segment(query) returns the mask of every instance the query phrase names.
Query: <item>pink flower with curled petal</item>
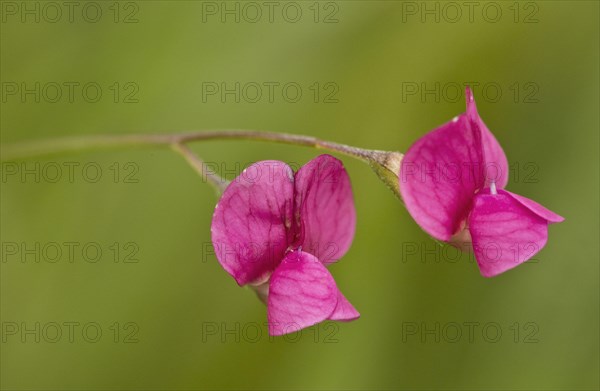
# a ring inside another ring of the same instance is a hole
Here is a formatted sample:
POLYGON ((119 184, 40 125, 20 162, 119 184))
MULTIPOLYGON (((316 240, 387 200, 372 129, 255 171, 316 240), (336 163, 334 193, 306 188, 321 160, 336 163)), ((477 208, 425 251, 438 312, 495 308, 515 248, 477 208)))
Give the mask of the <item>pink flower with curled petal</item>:
POLYGON ((270 335, 281 335, 290 333, 326 320, 353 320, 361 316, 339 290, 332 276, 325 266, 340 259, 350 247, 355 232, 356 216, 350 181, 341 161, 329 155, 320 155, 299 169, 295 174, 287 164, 277 161, 261 161, 250 166, 235 180, 227 188, 216 207, 211 226, 212 240, 217 258, 225 270, 232 275, 240 286, 248 284, 256 286, 266 299, 270 335))
POLYGON ((410 214, 427 233, 439 240, 450 241, 465 237, 471 241, 476 260, 483 276, 490 277, 500 274, 526 261, 543 248, 547 241, 549 223, 562 222, 563 218, 531 200, 504 190, 508 180, 508 166, 506 157, 500 145, 479 116, 471 90, 466 88, 467 111, 424 136, 411 146, 402 160, 399 178, 400 192, 410 214))

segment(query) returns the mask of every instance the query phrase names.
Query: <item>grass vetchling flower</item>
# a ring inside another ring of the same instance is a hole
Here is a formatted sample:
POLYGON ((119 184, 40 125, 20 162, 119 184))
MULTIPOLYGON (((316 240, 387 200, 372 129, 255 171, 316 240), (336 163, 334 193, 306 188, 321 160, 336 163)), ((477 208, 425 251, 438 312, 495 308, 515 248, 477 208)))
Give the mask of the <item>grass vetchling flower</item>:
POLYGON ((355 231, 356 216, 350 180, 341 162, 330 155, 321 155, 302 166, 296 173, 285 163, 278 161, 261 161, 250 166, 227 187, 215 209, 211 229, 213 246, 218 260, 223 267, 241 286, 249 284, 256 287, 266 300, 270 335, 279 335, 290 333, 326 320, 352 320, 361 316, 338 289, 332 276, 325 266, 340 259, 350 247, 355 231))
POLYGON ((508 166, 506 157, 500 145, 479 116, 471 90, 466 88, 467 111, 427 134, 412 145, 402 160, 399 178, 400 192, 410 214, 423 229, 434 238, 444 241, 465 240, 471 241, 474 253, 482 275, 489 277, 497 275, 526 261, 543 248, 547 241, 549 223, 563 222, 562 217, 531 200, 504 190, 508 180, 508 166))

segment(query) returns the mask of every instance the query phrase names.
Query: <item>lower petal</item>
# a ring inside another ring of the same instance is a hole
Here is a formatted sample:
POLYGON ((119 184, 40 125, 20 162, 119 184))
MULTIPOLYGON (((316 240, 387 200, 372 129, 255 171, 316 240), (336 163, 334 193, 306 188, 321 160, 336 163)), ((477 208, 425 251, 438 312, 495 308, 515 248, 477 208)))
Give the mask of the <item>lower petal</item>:
POLYGON ((300 251, 295 251, 287 254, 284 259, 271 276, 268 299, 268 311, 269 333, 273 335, 281 335, 291 333, 318 323, 329 318, 336 308, 338 300, 338 289, 332 276, 319 260, 311 254, 300 251))
POLYGON ((330 320, 343 321, 349 321, 357 319, 360 317, 360 314, 338 289, 338 299, 337 304, 334 311, 328 319, 330 320))
POLYGON ((522 196, 506 191, 505 193, 512 197, 540 217, 546 220, 550 223, 558 223, 564 221, 563 217, 551 211, 534 201, 522 196))
POLYGON ((473 250, 482 275, 486 277, 492 277, 513 268, 529 259, 541 250, 547 242, 548 221, 534 212, 503 190, 499 190, 497 194, 481 193, 475 196, 473 209, 469 217, 469 229, 473 243, 473 250))

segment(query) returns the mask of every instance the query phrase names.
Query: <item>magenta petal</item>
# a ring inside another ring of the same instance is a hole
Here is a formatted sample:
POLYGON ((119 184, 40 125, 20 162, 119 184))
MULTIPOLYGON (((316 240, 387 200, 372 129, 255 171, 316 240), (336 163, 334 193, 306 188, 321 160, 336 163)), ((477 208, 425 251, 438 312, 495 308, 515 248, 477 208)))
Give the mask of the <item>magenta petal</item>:
POLYGON ((328 155, 320 155, 299 169, 295 177, 295 205, 298 231, 299 235, 295 242, 295 246, 302 246, 302 250, 316 256, 325 264, 331 263, 341 258, 350 247, 355 233, 356 215, 350 180, 340 160, 328 155))
POLYGON ((285 163, 276 161, 261 161, 249 167, 228 186, 215 209, 211 228, 213 244, 217 258, 225 270, 233 276, 239 285, 250 283, 259 283, 265 280, 283 258, 289 244, 288 231, 292 221, 293 199, 293 171, 285 163))
POLYGON ((328 319, 330 320, 343 321, 349 321, 357 319, 360 317, 360 314, 338 289, 338 297, 337 304, 334 311, 328 319))
POLYGON ((483 168, 486 181, 485 187, 489 187, 490 183, 494 182, 498 188, 504 188, 508 181, 509 170, 506 156, 502 148, 496 139, 479 116, 474 98, 471 89, 467 87, 465 92, 467 109, 467 116, 474 131, 478 130, 481 134, 481 141, 483 149, 483 156, 485 163, 483 168))
POLYGON ((460 223, 466 218, 475 190, 481 187, 484 181, 481 169, 483 160, 479 133, 473 131, 467 116, 463 114, 453 120, 430 132, 418 140, 409 148, 402 161, 399 178, 400 192, 409 212, 423 230, 435 238, 446 241, 460 228, 460 223))
POLYGON ((510 192, 505 190, 505 192, 540 217, 546 220, 551 223, 558 223, 564 221, 563 217, 547 209, 541 205, 534 201, 527 198, 510 192))
POLYGON ((474 201, 474 206, 469 218, 469 229, 472 239, 474 253, 482 275, 486 277, 492 277, 513 268, 529 259, 543 248, 547 241, 548 221, 532 211, 503 190, 499 190, 497 194, 490 194, 486 191, 476 195, 474 201))
POLYGON ((273 273, 270 280, 268 300, 268 311, 269 333, 273 335, 281 335, 294 332, 318 323, 329 318, 336 306, 338 299, 338 290, 331 274, 315 256, 301 251, 295 251, 287 254, 285 258, 273 273))

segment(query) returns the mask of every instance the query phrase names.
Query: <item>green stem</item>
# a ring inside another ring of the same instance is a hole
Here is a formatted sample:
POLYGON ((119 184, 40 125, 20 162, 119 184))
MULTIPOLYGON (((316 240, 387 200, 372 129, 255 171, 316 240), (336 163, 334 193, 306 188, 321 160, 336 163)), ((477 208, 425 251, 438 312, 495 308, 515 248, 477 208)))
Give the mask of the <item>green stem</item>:
POLYGON ((180 144, 184 144, 189 142, 224 139, 242 139, 262 141, 267 141, 305 146, 337 152, 363 160, 371 160, 379 151, 368 150, 333 142, 321 140, 317 138, 309 136, 261 131, 235 130, 218 130, 216 131, 198 131, 183 133, 165 134, 113 135, 85 136, 69 137, 11 144, 3 146, 1 155, 2 161, 23 159, 90 149, 125 147, 137 146, 141 147, 180 144))
MULTIPOLYGON (((365 149, 334 142, 323 140, 310 136, 262 131, 244 130, 215 130, 213 131, 196 131, 183 133, 161 134, 98 135, 94 136, 80 136, 16 143, 2 146, 0 155, 1 161, 10 161, 92 149, 100 149, 124 147, 149 147, 166 146, 174 148, 177 152, 181 153, 195 169, 208 179, 200 159, 184 145, 191 142, 214 140, 244 140, 265 141, 305 146, 340 153, 368 163, 382 180, 399 196, 397 180, 402 154, 395 152, 365 149)), ((219 186, 220 181, 212 184, 219 186)))
POLYGON ((200 176, 214 187, 217 193, 218 197, 224 192, 230 182, 219 175, 206 165, 204 161, 198 156, 188 147, 184 144, 172 144, 172 149, 182 155, 186 160, 196 171, 200 176))

